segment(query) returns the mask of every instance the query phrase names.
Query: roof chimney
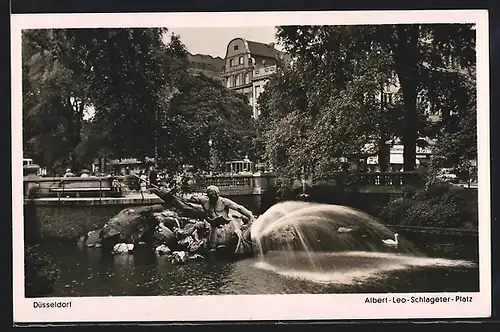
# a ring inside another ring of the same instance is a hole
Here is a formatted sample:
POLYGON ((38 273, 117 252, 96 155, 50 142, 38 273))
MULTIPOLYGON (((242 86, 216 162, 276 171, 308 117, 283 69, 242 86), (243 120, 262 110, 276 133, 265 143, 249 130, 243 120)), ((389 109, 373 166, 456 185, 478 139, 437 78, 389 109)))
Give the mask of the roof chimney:
POLYGON ((268 44, 269 47, 274 48, 274 44, 275 46, 274 42, 272 42, 268 44))

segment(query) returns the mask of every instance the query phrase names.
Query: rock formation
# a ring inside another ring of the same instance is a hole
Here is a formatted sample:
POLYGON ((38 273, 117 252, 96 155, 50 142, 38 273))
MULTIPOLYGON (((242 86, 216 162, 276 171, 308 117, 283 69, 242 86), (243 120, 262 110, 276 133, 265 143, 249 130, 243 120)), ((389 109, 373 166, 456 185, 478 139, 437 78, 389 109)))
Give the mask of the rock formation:
POLYGON ((166 204, 128 208, 121 211, 107 222, 101 230, 91 231, 79 241, 87 247, 100 247, 114 254, 123 253, 133 251, 135 245, 141 243, 149 244, 156 253, 168 255, 174 263, 182 263, 189 259, 199 259, 208 253, 215 250, 223 251, 233 255, 245 255, 254 253, 254 246, 250 239, 250 226, 242 224, 241 215, 235 212, 230 214, 232 220, 229 227, 213 227, 202 219, 200 209, 193 205, 181 211, 168 205, 168 196, 163 195, 167 200, 166 204), (183 256, 182 252, 186 254, 186 258, 183 256))

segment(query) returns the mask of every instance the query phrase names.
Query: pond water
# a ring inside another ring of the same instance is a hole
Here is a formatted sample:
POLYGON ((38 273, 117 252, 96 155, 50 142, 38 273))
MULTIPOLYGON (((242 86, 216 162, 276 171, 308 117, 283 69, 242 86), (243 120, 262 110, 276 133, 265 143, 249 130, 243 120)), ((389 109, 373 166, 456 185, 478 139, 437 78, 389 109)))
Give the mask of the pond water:
POLYGON ((292 254, 280 252, 269 252, 264 259, 258 257, 232 261, 207 257, 200 261, 190 261, 183 265, 172 265, 165 256, 159 256, 147 249, 139 246, 134 253, 115 255, 104 253, 98 248, 81 249, 75 244, 46 244, 41 246, 42 253, 49 255, 60 274, 59 281, 55 285, 51 297, 78 296, 132 296, 187 295, 254 294, 381 293, 392 292, 473 292, 479 290, 479 281, 477 259, 477 244, 463 243, 455 239, 445 242, 421 242, 417 245, 428 257, 417 257, 392 253, 367 252, 357 251, 330 253, 314 253, 314 260, 321 263, 322 271, 312 271, 301 265, 307 253, 292 254))

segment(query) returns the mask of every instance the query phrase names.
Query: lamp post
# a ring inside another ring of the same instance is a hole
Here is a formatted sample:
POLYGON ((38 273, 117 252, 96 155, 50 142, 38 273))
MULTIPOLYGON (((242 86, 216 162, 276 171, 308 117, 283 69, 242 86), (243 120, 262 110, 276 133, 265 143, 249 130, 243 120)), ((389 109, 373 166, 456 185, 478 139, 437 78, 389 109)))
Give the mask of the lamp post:
POLYGON ((213 160, 213 152, 212 148, 213 142, 211 138, 210 138, 208 142, 209 150, 209 174, 212 175, 213 173, 213 164, 212 166, 213 160))
POLYGON ((469 190, 471 186, 471 168, 477 166, 477 161, 475 160, 469 160, 468 167, 468 186, 469 190))

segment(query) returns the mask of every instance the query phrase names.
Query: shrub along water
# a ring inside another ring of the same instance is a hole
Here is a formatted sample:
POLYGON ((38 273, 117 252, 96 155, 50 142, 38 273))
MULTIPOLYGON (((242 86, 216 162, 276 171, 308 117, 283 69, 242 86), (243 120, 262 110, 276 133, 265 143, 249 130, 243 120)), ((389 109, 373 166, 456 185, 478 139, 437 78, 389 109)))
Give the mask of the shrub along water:
POLYGON ((466 202, 451 185, 443 183, 432 183, 422 189, 407 187, 403 190, 403 196, 388 203, 379 214, 379 218, 388 224, 398 225, 421 226, 451 228, 464 228, 477 227, 477 224, 472 225, 473 219, 470 213, 466 208, 466 202))
POLYGON ((25 297, 37 297, 50 295, 52 292, 53 285, 57 282, 59 274, 51 262, 49 256, 40 253, 38 245, 26 244, 24 249, 25 257, 25 297))

